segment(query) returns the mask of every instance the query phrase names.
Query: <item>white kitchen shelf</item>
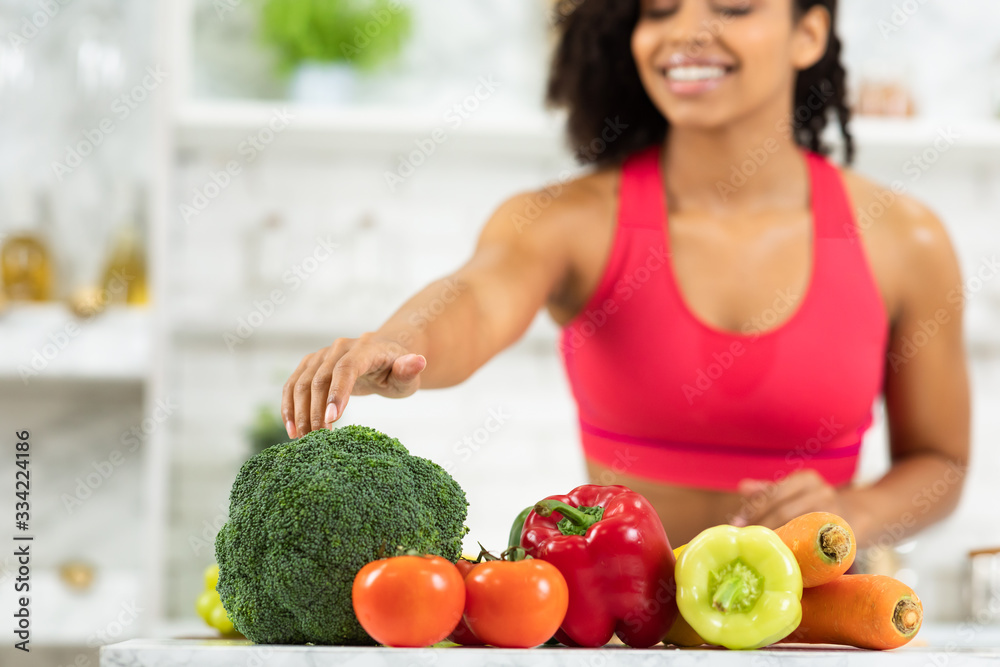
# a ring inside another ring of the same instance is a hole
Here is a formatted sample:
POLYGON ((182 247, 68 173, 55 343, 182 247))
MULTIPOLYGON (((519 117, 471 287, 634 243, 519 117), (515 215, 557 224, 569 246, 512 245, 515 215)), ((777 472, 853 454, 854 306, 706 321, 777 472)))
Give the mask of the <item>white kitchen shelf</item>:
POLYGON ((943 131, 952 130, 957 135, 956 146, 986 150, 995 150, 1000 148, 1000 120, 981 119, 977 120, 964 120, 956 122, 935 121, 930 119, 916 118, 910 119, 867 117, 857 117, 852 120, 851 125, 858 139, 868 144, 886 147, 925 147, 933 142, 943 131))
POLYGON ((0 338, 4 343, 0 350, 0 381, 22 382, 22 374, 30 370, 38 375, 26 375, 28 384, 37 380, 68 379, 108 381, 142 381, 149 372, 151 356, 150 317, 146 308, 112 307, 100 315, 89 319, 76 317, 61 303, 15 304, 0 313, 0 338))
POLYGON ((33 623, 37 630, 31 635, 32 645, 57 646, 78 646, 90 644, 97 636, 94 630, 101 629, 104 641, 120 641, 138 636, 138 626, 133 622, 144 610, 144 578, 139 570, 98 571, 89 589, 80 592, 69 588, 54 569, 39 569, 31 573, 33 590, 37 599, 46 601, 32 609, 33 623))
MULTIPOLYGON (((441 115, 395 107, 341 107, 297 106, 279 101, 248 100, 227 102, 188 102, 174 111, 178 148, 190 150, 221 150, 233 152, 240 143, 267 126, 277 110, 286 109, 295 117, 289 127, 280 134, 280 141, 285 147, 315 151, 347 150, 398 151, 413 149, 415 139, 427 137, 434 128, 443 128, 451 141, 465 150, 558 158, 568 156, 563 139, 563 117, 559 114, 527 110, 520 112, 481 118, 474 116, 457 129, 451 129, 441 115)), ((875 152, 922 151, 932 147, 942 131, 951 131, 958 137, 949 149, 981 159, 1000 160, 1000 120, 966 120, 955 123, 921 119, 858 117, 852 121, 851 128, 859 149, 867 156, 875 152)), ((832 122, 828 127, 829 141, 837 142, 839 132, 832 122)))
MULTIPOLYGON (((918 157, 929 151, 936 153, 930 157, 924 156, 924 160, 937 160, 937 154, 954 154, 966 160, 994 162, 1000 160, 1000 120, 981 119, 962 120, 955 122, 919 118, 907 119, 860 117, 853 119, 850 126, 860 156, 864 159, 880 154, 909 157, 918 157)), ((827 129, 831 142, 839 144, 839 134, 832 123, 827 129)))
POLYGON ((437 128, 444 133, 445 142, 463 150, 504 154, 558 156, 563 153, 562 123, 558 115, 526 111, 470 117, 454 128, 441 112, 409 111, 401 107, 333 107, 299 106, 281 101, 255 101, 232 102, 193 102, 180 106, 175 113, 176 142, 179 150, 219 150, 234 153, 241 142, 265 129, 278 112, 287 112, 292 118, 287 128, 276 135, 275 144, 287 148, 325 151, 340 150, 402 151, 415 149, 414 140, 429 138, 437 128))

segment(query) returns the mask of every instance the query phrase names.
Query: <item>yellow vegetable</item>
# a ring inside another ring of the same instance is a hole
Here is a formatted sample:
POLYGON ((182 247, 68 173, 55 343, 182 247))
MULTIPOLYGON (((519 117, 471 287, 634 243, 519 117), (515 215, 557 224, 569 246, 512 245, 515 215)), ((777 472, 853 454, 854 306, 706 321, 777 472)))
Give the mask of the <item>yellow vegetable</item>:
MULTIPOLYGON (((678 615, 674 623, 663 640, 663 644, 672 644, 676 646, 687 647, 693 647, 702 645, 708 643, 694 631, 681 614, 678 615)), ((679 558, 681 554, 686 548, 688 544, 684 544, 672 550, 675 558, 679 558)))
POLYGON ((799 566, 792 552, 773 531, 761 526, 740 527, 720 525, 702 531, 684 550, 676 564, 677 604, 683 617, 697 634, 709 643, 733 649, 748 649, 759 648, 779 641, 795 630, 801 619, 802 578, 799 566))
POLYGON ((218 630, 223 634, 230 634, 234 633, 235 629, 220 601, 213 611, 209 620, 209 624, 218 630))
POLYGON ((236 635, 237 633, 221 602, 220 596, 216 589, 219 576, 219 568, 216 563, 205 569, 204 574, 205 589, 197 598, 195 608, 200 617, 210 626, 220 631, 224 635, 236 635))
POLYGON ((195 607, 198 614, 208 624, 212 613, 217 606, 221 606, 221 601, 217 592, 213 590, 205 590, 198 596, 195 607))
POLYGON ((206 590, 215 590, 219 579, 219 568, 218 564, 214 564, 205 569, 204 573, 205 585, 206 590))

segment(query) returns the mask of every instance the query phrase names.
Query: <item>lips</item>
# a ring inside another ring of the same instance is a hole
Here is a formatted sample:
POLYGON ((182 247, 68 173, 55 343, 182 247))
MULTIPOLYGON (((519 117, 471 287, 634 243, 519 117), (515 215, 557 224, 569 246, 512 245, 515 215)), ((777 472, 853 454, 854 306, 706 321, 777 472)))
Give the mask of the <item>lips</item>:
POLYGON ((666 81, 668 89, 675 95, 684 96, 698 95, 715 89, 725 80, 726 76, 735 70, 734 66, 726 62, 712 59, 690 59, 673 57, 668 64, 659 68, 666 81))

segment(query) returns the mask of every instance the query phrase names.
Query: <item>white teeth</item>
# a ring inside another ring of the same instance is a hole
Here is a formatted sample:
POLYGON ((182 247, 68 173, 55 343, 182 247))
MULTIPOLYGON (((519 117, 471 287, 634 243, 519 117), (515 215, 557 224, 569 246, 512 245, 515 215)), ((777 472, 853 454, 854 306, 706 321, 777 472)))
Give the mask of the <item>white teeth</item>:
POLYGON ((676 66, 667 69, 667 75, 669 79, 676 81, 696 81, 717 78, 721 77, 725 75, 725 68, 718 66, 676 66))

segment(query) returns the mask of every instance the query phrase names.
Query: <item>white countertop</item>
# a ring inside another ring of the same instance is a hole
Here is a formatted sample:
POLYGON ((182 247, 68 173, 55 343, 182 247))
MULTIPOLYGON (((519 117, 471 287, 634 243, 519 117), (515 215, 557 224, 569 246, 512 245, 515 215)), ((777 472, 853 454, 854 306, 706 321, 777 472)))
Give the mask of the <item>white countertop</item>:
POLYGON ((722 667, 739 666, 764 667, 851 667, 881 666, 946 667, 1000 665, 1000 627, 963 624, 925 627, 914 642, 898 650, 882 652, 839 647, 807 647, 791 645, 746 652, 717 649, 679 649, 662 646, 642 650, 610 645, 601 649, 539 648, 527 650, 463 647, 426 649, 400 649, 376 647, 358 647, 255 645, 247 641, 212 639, 137 639, 102 647, 100 666, 159 667, 169 666, 198 667, 227 667, 234 664, 243 667, 307 667, 349 664, 353 667, 393 667, 397 665, 445 667, 466 667, 470 665, 545 667, 623 667, 659 665, 667 658, 675 666, 722 667))

